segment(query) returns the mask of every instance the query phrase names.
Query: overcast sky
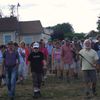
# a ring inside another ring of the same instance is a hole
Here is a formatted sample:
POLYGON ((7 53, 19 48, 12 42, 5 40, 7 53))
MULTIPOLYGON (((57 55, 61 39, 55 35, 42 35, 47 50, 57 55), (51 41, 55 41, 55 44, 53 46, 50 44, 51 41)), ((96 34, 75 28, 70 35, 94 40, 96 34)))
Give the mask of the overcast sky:
POLYGON ((20 4, 19 11, 19 15, 20 15, 19 19, 23 21, 36 20, 40 20, 42 24, 43 27, 52 26, 56 25, 57 24, 67 23, 67 22, 71 24, 76 32, 84 32, 86 33, 91 31, 92 30, 96 30, 97 26, 96 22, 98 21, 98 16, 100 16, 100 0, 0 0, 0 8, 4 14, 5 15, 9 15, 8 10, 8 5, 12 5, 12 4, 17 6, 17 2, 18 3, 20 4))

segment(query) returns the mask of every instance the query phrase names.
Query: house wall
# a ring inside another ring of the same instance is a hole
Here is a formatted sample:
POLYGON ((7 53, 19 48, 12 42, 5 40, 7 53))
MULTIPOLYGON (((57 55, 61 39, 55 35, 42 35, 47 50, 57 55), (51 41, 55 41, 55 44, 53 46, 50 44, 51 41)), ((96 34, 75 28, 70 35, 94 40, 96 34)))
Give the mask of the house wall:
POLYGON ((31 37, 33 43, 35 41, 40 41, 41 38, 42 40, 42 34, 38 34, 36 35, 26 35, 20 36, 20 38, 19 42, 24 41, 25 41, 26 36, 27 37, 31 37))
POLYGON ((42 34, 42 38, 47 44, 47 42, 50 37, 50 35, 42 34))
POLYGON ((0 33, 0 45, 4 44, 3 43, 3 35, 4 34, 0 33))
POLYGON ((5 44, 6 44, 5 41, 5 36, 10 35, 11 37, 11 41, 16 41, 17 38, 15 38, 15 32, 4 32, 0 33, 0 45, 5 44))

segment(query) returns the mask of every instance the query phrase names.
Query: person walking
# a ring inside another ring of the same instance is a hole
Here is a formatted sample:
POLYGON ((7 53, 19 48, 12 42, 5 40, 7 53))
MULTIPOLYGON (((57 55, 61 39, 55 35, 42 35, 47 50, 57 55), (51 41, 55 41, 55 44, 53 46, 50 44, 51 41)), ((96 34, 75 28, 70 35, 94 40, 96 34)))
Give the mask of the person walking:
POLYGON ((10 100, 14 100, 15 93, 16 83, 17 69, 17 68, 19 64, 19 60, 18 60, 19 58, 19 54, 18 53, 14 48, 13 42, 11 42, 13 41, 9 42, 7 46, 8 46, 6 51, 4 52, 3 57, 3 66, 2 73, 4 70, 5 69, 6 82, 8 91, 8 95, 10 98, 10 100))
POLYGON ((20 62, 18 70, 18 81, 16 82, 23 84, 25 79, 27 79, 28 75, 28 61, 27 61, 29 53, 28 48, 27 50, 26 45, 24 41, 22 41, 21 40, 20 45, 18 49, 19 57, 20 62))
POLYGON ((0 97, 1 95, 1 90, 2 78, 2 67, 3 55, 2 50, 2 46, 0 46, 0 97))
POLYGON ((89 96, 91 92, 92 89, 92 94, 95 95, 97 95, 96 90, 96 84, 97 80, 96 73, 96 67, 97 61, 99 58, 96 51, 91 48, 91 40, 90 39, 86 39, 84 42, 84 48, 83 49, 79 51, 80 59, 81 57, 81 64, 83 73, 84 83, 85 81, 86 96, 89 96))
POLYGON ((43 72, 43 67, 46 66, 46 62, 44 56, 44 54, 43 53, 39 51, 39 43, 35 42, 33 45, 33 50, 28 57, 28 60, 30 64, 32 76, 33 82, 33 89, 34 87, 33 92, 33 97, 36 98, 40 97, 41 95, 41 90, 40 92, 41 87, 43 72))
POLYGON ((46 47, 48 51, 48 68, 47 68, 50 74, 52 73, 52 56, 53 44, 51 39, 48 39, 48 44, 47 42, 46 47))
POLYGON ((73 47, 73 51, 74 65, 74 78, 77 79, 79 78, 80 66, 80 62, 78 52, 79 54, 79 52, 82 48, 77 37, 74 37, 72 43, 73 47))
POLYGON ((52 69, 56 77, 60 77, 58 78, 63 79, 63 69, 61 65, 61 47, 60 42, 57 41, 55 44, 55 48, 53 48, 52 53, 52 66, 53 64, 52 68, 54 69, 52 69))
POLYGON ((62 44, 61 51, 61 58, 64 68, 65 73, 67 78, 67 82, 69 83, 73 76, 74 72, 74 64, 73 51, 72 53, 73 49, 73 48, 69 40, 67 39, 65 43, 64 44, 63 46, 62 44))
POLYGON ((99 57, 99 59, 97 63, 97 74, 99 79, 100 77, 100 35, 97 35, 97 40, 99 40, 95 43, 93 48, 97 53, 99 57))
MULTIPOLYGON (((39 48, 40 52, 42 52, 44 54, 44 58, 47 63, 48 61, 48 51, 46 47, 45 46, 45 42, 42 40, 40 40, 39 44, 39 48)), ((42 80, 43 82, 42 83, 44 86, 45 81, 47 78, 47 65, 45 69, 44 67, 43 75, 43 79, 42 80)))

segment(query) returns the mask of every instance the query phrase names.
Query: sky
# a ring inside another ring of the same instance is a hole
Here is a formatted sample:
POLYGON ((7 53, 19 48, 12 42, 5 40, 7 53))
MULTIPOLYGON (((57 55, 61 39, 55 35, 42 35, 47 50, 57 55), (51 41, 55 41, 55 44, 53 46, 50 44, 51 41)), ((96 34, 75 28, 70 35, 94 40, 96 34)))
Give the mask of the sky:
POLYGON ((100 16, 100 0, 0 0, 0 8, 5 16, 9 15, 9 5, 15 5, 15 12, 17 12, 17 5, 19 2, 20 6, 21 7, 18 7, 19 16, 19 20, 22 21, 29 21, 40 20, 43 27, 53 26, 59 24, 66 23, 70 23, 74 29, 75 32, 80 33, 82 32, 87 33, 93 30, 98 31, 96 30, 97 26, 98 16, 100 16))

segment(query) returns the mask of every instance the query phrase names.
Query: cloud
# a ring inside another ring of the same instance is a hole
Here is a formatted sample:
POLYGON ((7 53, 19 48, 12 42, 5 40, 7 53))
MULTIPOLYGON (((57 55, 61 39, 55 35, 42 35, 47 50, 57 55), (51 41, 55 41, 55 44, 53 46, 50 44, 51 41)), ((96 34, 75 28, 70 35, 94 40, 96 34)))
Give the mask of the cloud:
POLYGON ((88 0, 88 2, 94 5, 96 5, 100 4, 100 0, 88 0))
POLYGON ((29 3, 31 4, 20 4, 20 8, 23 9, 28 8, 26 9, 30 8, 39 6, 39 5, 35 3, 33 4, 29 3))

